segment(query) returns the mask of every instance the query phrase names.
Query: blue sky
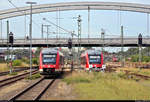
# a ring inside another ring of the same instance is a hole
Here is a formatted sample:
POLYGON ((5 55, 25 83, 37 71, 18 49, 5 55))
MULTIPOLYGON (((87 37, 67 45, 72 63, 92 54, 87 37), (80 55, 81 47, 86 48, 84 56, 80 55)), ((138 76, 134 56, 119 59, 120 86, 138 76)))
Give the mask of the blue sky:
MULTIPOLYGON (((127 36, 138 36, 139 33, 142 33, 144 37, 145 36, 149 35, 147 31, 147 14, 143 13, 133 12, 124 11, 104 10, 91 10, 90 13, 90 37, 100 37, 101 28, 105 29, 107 37, 112 37, 112 35, 116 35, 116 37, 120 37, 120 22, 124 27, 124 35, 127 36), (121 15, 121 19, 120 21, 120 17, 121 15)), ((41 37, 41 24, 50 24, 42 20, 43 17, 45 17, 52 22, 56 24, 57 20, 55 19, 57 14, 59 15, 60 13, 60 18, 63 18, 58 21, 59 22, 60 22, 60 26, 70 31, 74 30, 76 34, 77 32, 77 21, 76 19, 72 19, 70 18, 77 17, 80 13, 82 20, 82 37, 87 37, 88 29, 88 19, 87 14, 88 14, 87 10, 83 10, 79 11, 66 11, 54 12, 37 14, 33 15, 33 38, 37 38, 41 37)), ((3 20, 2 23, 2 27, 3 27, 2 31, 3 35, 2 37, 5 38, 6 36, 6 21, 9 20, 10 24, 10 29, 14 34, 16 38, 22 38, 27 34, 28 36, 29 32, 29 16, 25 17, 26 16, 19 16, 21 17, 17 17, 3 20), (26 22, 25 24, 25 20, 26 18, 26 22)), ((67 2, 84 1, 88 1, 86 0, 11 0, 14 5, 15 3, 15 6, 20 7, 27 6, 26 2, 29 1, 34 1, 38 4, 58 3, 63 2, 67 2)), ((146 4, 150 4, 150 0, 115 0, 87 0, 90 1, 103 1, 108 2, 106 1, 113 2, 122 2, 135 3, 146 4)), ((1 0, 0 6, 0 10, 15 8, 6 0, 1 0)), ((56 27, 52 25, 50 28, 50 31, 55 32, 57 31, 56 27)), ((68 35, 64 35, 60 37, 68 37, 68 35)), ((54 37, 57 35, 52 35, 49 37, 54 37)), ((64 31, 60 30, 61 33, 65 33, 64 31)), ((46 34, 43 35, 46 37, 46 34)))

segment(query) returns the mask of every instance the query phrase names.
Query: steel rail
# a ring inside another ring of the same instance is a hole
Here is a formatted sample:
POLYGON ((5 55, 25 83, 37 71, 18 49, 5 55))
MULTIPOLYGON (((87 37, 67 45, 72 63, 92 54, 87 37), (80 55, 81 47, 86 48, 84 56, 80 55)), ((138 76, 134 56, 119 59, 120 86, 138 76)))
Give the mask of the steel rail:
MULTIPOLYGON (((42 78, 28 87, 21 91, 17 94, 10 98, 8 101, 13 101, 18 100, 16 99, 23 95, 27 92, 31 90, 31 89, 37 87, 35 86, 41 83, 41 82, 45 80, 45 79, 43 76, 42 78)), ((39 92, 37 96, 32 99, 34 100, 39 100, 41 97, 50 86, 54 83, 55 79, 52 79, 45 87, 44 89, 39 92)))
MULTIPOLYGON (((30 72, 28 72, 26 73, 12 77, 6 79, 0 80, 0 88, 7 85, 11 84, 17 81, 25 78, 30 72)), ((32 71, 33 74, 35 74, 39 71, 37 70, 32 71)))
MULTIPOLYGON (((22 71, 27 70, 30 68, 28 67, 18 67, 20 68, 15 67, 13 71, 14 72, 18 72, 22 71)), ((0 76, 2 76, 6 75, 10 73, 10 71, 6 71, 4 72, 0 72, 0 76)), ((32 68, 35 69, 36 69, 36 67, 32 68)))

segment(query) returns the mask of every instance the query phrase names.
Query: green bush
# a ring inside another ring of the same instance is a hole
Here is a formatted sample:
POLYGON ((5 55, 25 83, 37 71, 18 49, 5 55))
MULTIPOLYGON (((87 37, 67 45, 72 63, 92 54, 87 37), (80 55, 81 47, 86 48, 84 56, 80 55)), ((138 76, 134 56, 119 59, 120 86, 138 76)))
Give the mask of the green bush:
MULTIPOLYGON (((138 62, 139 60, 139 55, 134 55, 132 56, 131 57, 131 61, 134 62, 138 62)), ((142 56, 142 62, 150 62, 150 57, 148 56, 142 56)))
POLYGON ((26 58, 22 58, 22 62, 24 62, 28 64, 31 63, 28 61, 30 60, 26 58))
POLYGON ((38 59, 39 58, 33 58, 32 61, 32 63, 38 65, 39 64, 38 59))
MULTIPOLYGON (((39 61, 38 63, 38 58, 32 58, 32 64, 34 64, 38 65, 39 61)), ((30 59, 24 58, 22 58, 22 61, 26 63, 26 64, 30 64, 30 59)))
POLYGON ((150 62, 150 57, 148 56, 143 56, 142 62, 150 62))
POLYGON ((22 63, 21 60, 14 60, 12 64, 14 66, 21 66, 22 63))
POLYGON ((134 55, 131 57, 131 61, 134 62, 138 62, 139 56, 138 55, 134 55))

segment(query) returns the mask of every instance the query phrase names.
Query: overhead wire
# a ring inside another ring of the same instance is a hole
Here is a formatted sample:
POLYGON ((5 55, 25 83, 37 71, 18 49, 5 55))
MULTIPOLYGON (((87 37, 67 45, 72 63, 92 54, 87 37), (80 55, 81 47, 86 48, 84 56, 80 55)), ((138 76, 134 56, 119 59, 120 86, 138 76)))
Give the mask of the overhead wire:
POLYGON ((55 26, 58 28, 62 29, 64 31, 69 33, 67 34, 72 34, 73 32, 66 29, 54 23, 48 19, 44 17, 42 17, 42 16, 43 15, 39 14, 40 15, 42 19, 45 18, 45 22, 46 21, 55 26))
MULTIPOLYGON (((23 13, 25 14, 23 15, 26 15, 25 11, 20 11, 20 10, 14 3, 13 4, 11 0, 8 0, 9 3, 13 6, 19 11, 23 13)), ((39 27, 41 28, 41 26, 33 20, 32 19, 33 24, 34 24, 39 27)), ((30 19, 30 17, 26 16, 26 17, 30 19)))

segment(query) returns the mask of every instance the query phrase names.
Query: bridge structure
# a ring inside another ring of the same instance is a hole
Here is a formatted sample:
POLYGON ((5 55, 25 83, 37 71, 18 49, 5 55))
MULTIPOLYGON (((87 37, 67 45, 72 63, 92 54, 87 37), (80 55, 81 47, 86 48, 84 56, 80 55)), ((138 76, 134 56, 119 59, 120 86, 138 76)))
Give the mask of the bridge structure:
MULTIPOLYGON (((129 11, 136 12, 147 13, 149 16, 150 10, 150 5, 142 4, 130 3, 112 2, 64 2, 62 3, 47 4, 33 5, 32 8, 32 14, 35 14, 49 12, 63 11, 76 10, 110 10, 129 11)), ((138 46, 137 42, 138 42, 137 38, 124 38, 123 41, 123 45, 121 42, 121 38, 104 38, 105 42, 100 38, 81 38, 80 44, 85 47, 88 46, 104 46, 102 45, 109 46, 114 46, 119 47, 123 46, 125 47, 134 46, 138 46)), ((34 38, 33 37, 32 42, 33 47, 42 46, 46 46, 48 45, 50 47, 59 46, 63 47, 67 46, 68 38, 58 38, 60 39, 54 38, 48 38, 48 40, 46 39, 41 38, 39 39, 34 38)), ((27 15, 31 14, 30 13, 30 6, 25 6, 27 7, 21 7, 10 9, 4 10, 0 10, 0 20, 6 19, 9 18, 27 15)), ((23 39, 16 38, 14 41, 14 47, 18 47, 23 46, 27 47, 30 45, 30 41, 23 39)), ((1 39, 0 42, 0 47, 7 47, 7 40, 5 39, 1 39)), ((149 46, 150 44, 149 38, 143 38, 143 46, 149 46)), ((74 46, 78 46, 79 45, 76 37, 73 40, 73 44, 74 46)), ((88 34, 90 33, 88 30, 88 34)), ((71 32, 70 33, 71 35, 71 32)), ((81 34, 82 36, 82 33, 81 34)))
MULTIPOLYGON (((55 12, 59 10, 60 11, 77 10, 89 10, 87 9, 94 10, 113 10, 128 11, 137 12, 148 13, 149 15, 150 11, 150 5, 143 4, 129 3, 112 2, 65 2, 61 3, 47 4, 33 5, 32 9, 32 13, 35 14, 40 13, 51 12, 55 12)), ((11 9, 3 10, 0 11, 0 19, 5 19, 19 16, 28 15, 30 14, 30 7, 28 6, 26 7, 20 7, 11 9)))
MULTIPOLYGON (((89 38, 91 39, 85 38, 81 38, 80 46, 83 47, 104 47, 102 46, 109 47, 122 47, 121 39, 119 38, 107 38, 103 39, 99 38, 89 38)), ((44 39, 38 38, 40 39, 32 39, 32 46, 35 47, 48 47, 46 46, 51 47, 68 47, 68 38, 54 38, 44 39)), ((124 38, 123 41, 123 46, 126 47, 137 47, 138 45, 138 38, 124 38)), ((29 47, 30 45, 30 40, 24 39, 14 39, 13 47, 29 47)), ((150 38, 143 38, 143 45, 141 46, 145 47, 150 46, 150 38)), ((7 39, 0 39, 0 47, 5 47, 9 46, 7 44, 7 39)), ((78 38, 73 38, 72 43, 74 47, 78 47, 78 38)))

